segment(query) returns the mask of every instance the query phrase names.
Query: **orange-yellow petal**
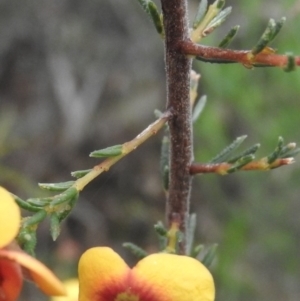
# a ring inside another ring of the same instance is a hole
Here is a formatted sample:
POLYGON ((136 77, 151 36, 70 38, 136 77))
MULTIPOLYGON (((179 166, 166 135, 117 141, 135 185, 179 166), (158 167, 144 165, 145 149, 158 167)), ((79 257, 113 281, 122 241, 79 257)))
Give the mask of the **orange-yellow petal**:
POLYGON ((21 269, 21 267, 16 263, 4 258, 1 258, 1 254, 2 250, 0 250, 0 300, 9 301, 15 301, 18 297, 20 293, 22 287, 23 281, 21 269))
POLYGON ((160 296, 159 300, 180 301, 189 301, 193 300, 202 301, 213 301, 215 296, 215 291, 213 278, 207 268, 197 260, 191 257, 172 254, 159 253, 148 256, 139 262, 133 269, 134 276, 142 282, 155 289, 155 290, 160 296))
POLYGON ((20 209, 11 195, 7 190, 0 186, 0 248, 4 247, 12 241, 16 236, 19 230, 21 216, 20 213, 20 209))
POLYGON ((79 301, 115 301, 114 297, 117 292, 122 292, 127 289, 125 280, 127 275, 130 271, 130 269, 121 257, 111 249, 107 247, 96 247, 88 250, 81 256, 78 269, 79 281, 79 301))
POLYGON ((194 300, 201 301, 213 301, 215 293, 213 279, 209 271, 198 261, 190 257, 163 253, 150 255, 139 262, 133 269, 129 269, 127 265, 119 255, 109 248, 98 247, 88 250, 82 256, 79 263, 79 301, 190 301, 194 300))
POLYGON ((43 264, 34 258, 30 256, 24 252, 8 250, 1 250, 0 256, 7 259, 19 264, 24 268, 25 268, 28 273, 30 277, 43 292, 48 295, 54 295, 61 296, 66 294, 65 289, 63 285, 53 273, 43 264))
POLYGON ((134 277, 132 271, 120 256, 111 249, 106 247, 98 247, 87 250, 82 256, 79 262, 79 301, 163 301, 156 292, 154 288, 134 277))

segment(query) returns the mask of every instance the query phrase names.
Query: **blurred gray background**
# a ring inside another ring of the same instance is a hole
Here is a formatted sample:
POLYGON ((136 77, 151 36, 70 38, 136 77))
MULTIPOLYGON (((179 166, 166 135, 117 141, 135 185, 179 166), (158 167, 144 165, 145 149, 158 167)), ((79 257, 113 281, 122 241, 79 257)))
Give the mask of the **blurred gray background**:
MULTIPOLYGON (((71 180, 70 171, 90 168, 100 161, 87 157, 91 151, 127 141, 135 136, 154 120, 153 110, 165 108, 165 79, 163 57, 163 44, 149 19, 135 0, 101 0, 95 1, 59 0, 1 0, 0 5, 0 169, 1 184, 23 198, 45 195, 37 187, 37 182, 55 182, 71 180)), ((191 209, 198 214, 197 238, 200 243, 219 243, 218 257, 212 268, 217 287, 217 301, 277 300, 298 301, 300 296, 300 213, 299 188, 300 167, 298 163, 269 172, 244 172, 224 177, 213 175, 195 177, 191 209)), ((165 200, 159 170, 159 159, 161 134, 158 134, 89 185, 81 194, 76 208, 64 223, 60 237, 54 244, 49 236, 49 225, 46 221, 39 227, 37 253, 62 279, 76 275, 77 258, 88 246, 109 245, 119 252, 132 264, 136 261, 122 246, 123 241, 131 241, 152 252, 158 250, 153 224, 164 219, 165 200)), ((203 162, 209 160, 237 136, 248 134, 245 147, 258 142, 263 145, 257 156, 264 156, 273 150, 280 134, 289 142, 299 142, 299 119, 300 71, 286 73, 279 69, 261 68, 250 70, 238 65, 215 65, 196 62, 194 67, 202 76, 198 93, 208 95, 208 103, 194 130, 196 160, 203 162)), ((232 25, 241 24, 240 32, 231 47, 237 49, 249 49, 255 44, 270 18, 287 17, 287 22, 272 46, 282 53, 291 51, 300 54, 300 1, 231 1, 226 3, 233 6, 233 12, 224 25, 202 43, 216 46, 232 25)), ((47 300, 32 286, 26 286, 22 300, 47 300)), ((189 1, 191 21, 197 8, 197 1, 189 1)))

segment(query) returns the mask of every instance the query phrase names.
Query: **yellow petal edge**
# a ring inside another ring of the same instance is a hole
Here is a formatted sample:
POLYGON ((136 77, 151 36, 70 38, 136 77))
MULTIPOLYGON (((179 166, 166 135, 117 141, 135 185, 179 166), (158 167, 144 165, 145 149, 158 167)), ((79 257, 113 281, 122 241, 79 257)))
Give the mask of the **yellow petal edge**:
POLYGON ((101 283, 104 284, 110 282, 110 280, 118 279, 124 275, 129 269, 129 268, 123 259, 115 252, 111 248, 107 247, 95 247, 88 250, 81 256, 78 267, 79 283, 79 301, 92 301, 96 300, 95 295, 102 288, 101 283))
POLYGON ((136 274, 137 278, 142 279, 149 284, 154 287, 164 295, 168 296, 168 300, 177 301, 189 301, 193 300, 202 301, 213 301, 215 297, 215 290, 213 278, 211 274, 208 270, 202 263, 195 259, 187 256, 163 253, 158 253, 147 256, 142 260, 133 268, 133 272, 136 274))
POLYGON ((79 273, 79 301, 89 301, 104 300, 103 292, 116 289, 115 283, 125 283, 131 279, 130 287, 126 287, 119 286, 119 292, 116 300, 137 300, 141 301, 145 300, 176 301, 213 301, 215 297, 215 290, 213 278, 207 268, 197 260, 191 257, 172 254, 160 253, 150 255, 143 259, 131 270, 120 256, 111 249, 106 247, 97 247, 88 250, 83 254, 79 262, 78 275, 79 273), (134 295, 129 295, 131 290, 134 295))
POLYGON ((15 238, 18 233, 20 225, 21 214, 20 213, 20 209, 11 195, 7 190, 0 186, 0 248, 1 248, 7 245, 15 238))

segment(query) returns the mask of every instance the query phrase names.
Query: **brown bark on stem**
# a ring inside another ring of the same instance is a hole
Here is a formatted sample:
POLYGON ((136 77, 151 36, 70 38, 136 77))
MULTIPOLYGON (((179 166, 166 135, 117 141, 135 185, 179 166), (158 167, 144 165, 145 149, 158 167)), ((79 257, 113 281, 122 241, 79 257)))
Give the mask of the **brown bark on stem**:
MULTIPOLYGON (((191 114, 191 110, 189 94, 190 90, 190 82, 191 60, 179 50, 178 45, 188 38, 188 26, 187 5, 186 0, 161 0, 163 15, 165 35, 165 57, 167 84, 167 109, 171 109, 172 117, 169 122, 170 136, 170 169, 169 190, 167 204, 167 217, 169 226, 174 218, 180 218, 180 229, 185 235, 186 229, 186 224, 189 213, 189 202, 191 186, 190 166, 193 158, 192 141, 191 114)), ((183 241, 178 248, 180 253, 185 253, 185 242, 183 241)))
MULTIPOLYGON (((210 47, 197 44, 193 43, 189 39, 181 42, 178 46, 182 52, 187 55, 192 55, 208 61, 212 63, 219 63, 233 62, 240 63, 244 65, 249 67, 254 66, 267 66, 286 67, 288 60, 287 55, 281 55, 279 54, 262 52, 252 57, 250 50, 237 50, 225 49, 214 47, 210 47)), ((295 66, 300 66, 300 57, 298 56, 294 57, 295 66)))

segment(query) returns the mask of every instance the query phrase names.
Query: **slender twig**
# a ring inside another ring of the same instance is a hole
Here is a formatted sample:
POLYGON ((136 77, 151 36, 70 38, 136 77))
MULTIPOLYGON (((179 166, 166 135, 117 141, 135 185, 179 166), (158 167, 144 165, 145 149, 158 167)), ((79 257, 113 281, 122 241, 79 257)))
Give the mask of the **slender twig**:
POLYGON ((84 176, 76 180, 73 186, 79 191, 80 191, 89 183, 103 172, 108 171, 112 165, 113 165, 132 151, 136 149, 136 148, 158 132, 165 124, 171 116, 171 114, 168 110, 167 112, 163 114, 160 118, 151 124, 142 132, 132 140, 123 144, 122 147, 122 152, 120 155, 108 158, 99 164, 94 167, 91 171, 84 176))
MULTIPOLYGON (((167 84, 167 108, 171 110, 173 115, 169 122, 170 136, 170 173, 169 190, 167 204, 167 214, 168 224, 171 225, 172 221, 172 216, 178 213, 181 219, 180 230, 185 234, 187 219, 189 212, 189 202, 191 186, 191 177, 189 171, 193 156, 192 143, 191 114, 190 99, 190 82, 191 60, 177 48, 178 43, 186 40, 189 34, 188 25, 188 17, 186 0, 161 0, 165 34, 165 57, 167 84)), ((185 253, 185 242, 182 242, 179 246, 179 253, 185 253)))
MULTIPOLYGON (((209 173, 213 173, 223 175, 228 174, 230 170, 234 165, 234 164, 227 163, 223 163, 209 164, 193 163, 190 168, 190 174, 192 175, 209 173)), ((280 158, 269 164, 268 164, 266 159, 262 159, 257 161, 253 161, 241 167, 239 170, 248 171, 252 171, 254 170, 259 171, 268 170, 280 167, 281 166, 288 165, 294 163, 294 159, 292 158, 280 158)))
MULTIPOLYGON (((201 59, 208 62, 215 63, 240 63, 247 67, 256 66, 269 66, 286 67, 288 64, 288 56, 263 51, 254 56, 251 55, 251 50, 237 50, 225 49, 214 47, 205 46, 194 43, 189 40, 186 40, 177 45, 181 52, 187 55, 192 55, 201 59)), ((294 57, 294 62, 296 66, 300 66, 300 59, 299 55, 294 57)))

